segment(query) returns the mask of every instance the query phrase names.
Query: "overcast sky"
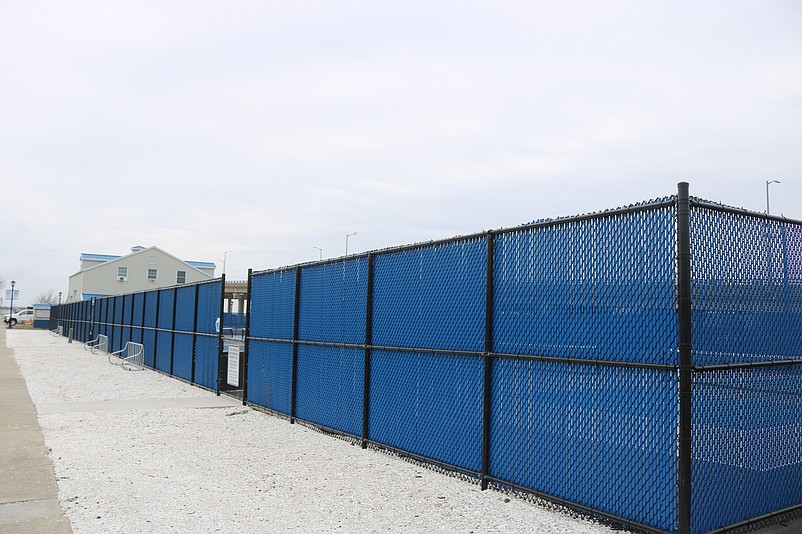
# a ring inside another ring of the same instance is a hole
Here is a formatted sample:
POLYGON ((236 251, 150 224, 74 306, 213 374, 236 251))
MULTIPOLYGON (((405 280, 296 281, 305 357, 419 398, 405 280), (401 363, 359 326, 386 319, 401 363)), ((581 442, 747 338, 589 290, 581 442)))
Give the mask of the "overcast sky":
POLYGON ((65 291, 83 252, 124 255, 135 245, 157 246, 183 259, 216 262, 220 274, 226 250, 228 279, 245 279, 248 267, 260 270, 313 260, 343 255, 348 233, 350 253, 516 225, 540 218, 602 210, 675 193, 677 181, 689 181, 692 195, 758 211, 766 210, 766 180, 781 180, 771 186, 771 212, 802 220, 802 2, 796 0, 629 2, 433 1, 74 1, 0 0, 0 213, 6 228, 0 241, 0 277, 15 281, 25 304, 44 290, 65 291))

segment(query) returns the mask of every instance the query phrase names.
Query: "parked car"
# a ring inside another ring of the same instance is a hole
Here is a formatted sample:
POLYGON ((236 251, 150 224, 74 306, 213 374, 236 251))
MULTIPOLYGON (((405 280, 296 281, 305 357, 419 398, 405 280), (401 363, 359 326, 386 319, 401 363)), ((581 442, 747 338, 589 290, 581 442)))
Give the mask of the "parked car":
POLYGON ((33 323, 34 311, 31 309, 24 309, 10 315, 6 313, 3 318, 4 323, 10 323, 12 327, 19 323, 33 323))

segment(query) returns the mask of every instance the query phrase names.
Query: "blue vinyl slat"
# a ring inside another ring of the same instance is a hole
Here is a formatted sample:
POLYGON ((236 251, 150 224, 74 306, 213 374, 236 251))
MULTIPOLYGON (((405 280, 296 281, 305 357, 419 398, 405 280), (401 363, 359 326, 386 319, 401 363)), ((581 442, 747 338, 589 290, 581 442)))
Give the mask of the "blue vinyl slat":
POLYGON ((294 270, 254 275, 252 281, 251 310, 251 337, 291 339, 293 334, 294 314, 295 274, 294 270))
POLYGON ((357 436, 361 434, 364 372, 364 351, 359 349, 332 347, 299 346, 298 366, 297 417, 322 426, 357 436))
POLYGON ((254 340, 249 343, 248 368, 247 380, 248 386, 248 401, 259 406, 281 413, 289 415, 290 411, 291 392, 292 346, 285 343, 267 342, 254 340))
POLYGON ((378 255, 375 260, 373 337, 375 345, 463 350, 483 350, 486 255, 485 239, 475 238, 446 244, 431 245, 378 255))
POLYGON ((197 331, 202 333, 215 334, 215 322, 219 314, 220 306, 220 300, 222 296, 222 285, 220 281, 200 284, 198 288, 198 308, 197 331))
POLYGON ((160 371, 167 373, 170 372, 172 356, 172 333, 168 332, 158 331, 156 334, 157 340, 155 368, 160 371))
POLYGON ((547 227, 526 229, 501 235, 496 239, 494 259, 494 351, 502 353, 579 358, 583 359, 670 364, 677 363, 677 318, 675 308, 675 243, 674 208, 665 208, 580 221, 571 221, 547 227))
POLYGON ((144 348, 144 364, 150 368, 155 368, 155 366, 156 332, 152 330, 145 330, 142 343, 144 348))
POLYGON ((173 361, 173 375, 188 381, 192 380, 191 379, 193 352, 193 336, 190 334, 175 334, 173 361))
POLYGON ((218 341, 216 337, 202 336, 199 335, 196 340, 195 355, 195 366, 194 383, 211 390, 217 390, 218 364, 218 341))
POLYGON ((174 307, 175 289, 167 289, 161 291, 158 301, 158 327, 161 329, 172 329, 173 325, 173 313, 174 307))
POLYGON ((511 358, 500 358, 493 361, 493 380, 490 472, 491 476, 663 530, 673 530, 676 519, 676 430, 679 418, 677 401, 678 385, 676 374, 668 371, 631 369, 542 362, 511 358))
POLYGON ((483 359, 478 357, 375 351, 372 357, 369 426, 371 440, 457 467, 476 472, 481 469, 483 359))
POLYGON ((362 257, 303 268, 301 281, 300 324, 299 338, 304 340, 349 343, 363 343, 365 334, 365 323, 367 280, 367 258, 362 257))
POLYGON ((194 330, 195 311, 195 286, 185 286, 177 289, 176 302, 176 319, 175 330, 190 332, 194 330))

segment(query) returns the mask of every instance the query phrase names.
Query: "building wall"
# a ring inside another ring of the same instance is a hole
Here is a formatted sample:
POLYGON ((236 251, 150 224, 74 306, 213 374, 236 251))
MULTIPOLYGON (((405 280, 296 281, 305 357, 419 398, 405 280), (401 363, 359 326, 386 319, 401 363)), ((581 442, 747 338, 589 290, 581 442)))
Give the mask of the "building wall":
POLYGON ((81 270, 85 270, 102 264, 106 262, 102 260, 98 260, 82 258, 81 263, 81 270))
POLYGON ((213 277, 173 257, 155 249, 147 249, 99 265, 88 270, 77 273, 70 278, 70 285, 68 301, 81 300, 82 294, 105 295, 115 295, 129 293, 175 285, 177 281, 177 271, 186 271, 186 278, 185 283, 190 283, 207 280, 213 277), (118 267, 127 267, 128 271, 127 279, 123 281, 118 280, 118 267), (151 267, 157 269, 157 279, 153 281, 148 281, 148 271, 151 267))
POLYGON ((203 273, 208 275, 209 279, 214 277, 214 268, 196 267, 197 269, 203 273))
POLYGON ((65 299, 65 302, 71 302, 81 300, 84 276, 84 272, 81 271, 69 277, 69 285, 68 292, 65 299))

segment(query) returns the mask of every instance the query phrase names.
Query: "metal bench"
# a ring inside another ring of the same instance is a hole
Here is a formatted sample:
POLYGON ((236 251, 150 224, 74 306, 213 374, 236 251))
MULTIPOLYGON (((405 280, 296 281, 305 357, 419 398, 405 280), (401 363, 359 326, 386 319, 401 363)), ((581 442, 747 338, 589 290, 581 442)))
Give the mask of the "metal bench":
POLYGON ((102 351, 106 352, 108 345, 108 336, 100 334, 95 339, 85 342, 83 346, 85 350, 88 350, 92 352, 92 354, 97 354, 97 352, 102 351))
POLYGON ((54 336, 59 337, 63 335, 63 326, 58 326, 56 329, 50 330, 50 333, 54 336))
POLYGON ((110 353, 108 357, 110 363, 121 366, 124 370, 144 370, 144 347, 142 344, 128 341, 123 349, 110 353))

